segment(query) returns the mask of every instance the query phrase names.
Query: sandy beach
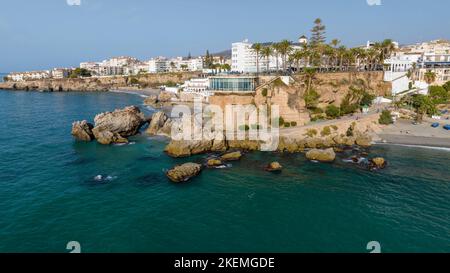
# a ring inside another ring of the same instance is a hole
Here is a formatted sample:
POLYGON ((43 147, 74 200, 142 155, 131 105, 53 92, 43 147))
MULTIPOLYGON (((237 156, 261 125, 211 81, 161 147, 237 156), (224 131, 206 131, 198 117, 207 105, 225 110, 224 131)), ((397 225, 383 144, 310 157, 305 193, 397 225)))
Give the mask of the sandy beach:
POLYGON ((443 126, 450 123, 450 121, 440 121, 440 126, 437 128, 431 128, 432 121, 424 121, 422 124, 414 125, 411 120, 398 120, 396 123, 387 127, 378 135, 381 140, 378 142, 383 142, 383 139, 386 143, 397 144, 426 146, 439 147, 445 147, 450 148, 450 131, 443 129, 443 126))

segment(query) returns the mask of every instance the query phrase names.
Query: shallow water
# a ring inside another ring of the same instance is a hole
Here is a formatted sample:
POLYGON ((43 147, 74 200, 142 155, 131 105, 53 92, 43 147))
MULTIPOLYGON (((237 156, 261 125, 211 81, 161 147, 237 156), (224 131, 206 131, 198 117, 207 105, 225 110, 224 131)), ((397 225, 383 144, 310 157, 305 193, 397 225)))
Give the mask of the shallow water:
POLYGON ((0 212, 0 252, 65 252, 68 241, 79 241, 83 252, 349 252, 368 252, 365 247, 369 241, 380 241, 383 252, 450 252, 450 176, 449 171, 450 151, 382 145, 371 148, 370 154, 386 157, 390 164, 384 171, 370 172, 338 159, 333 165, 308 162, 303 156, 272 153, 252 153, 225 169, 206 169, 197 177, 185 184, 170 184, 163 171, 185 161, 201 161, 207 156, 197 156, 187 159, 171 159, 162 152, 167 140, 140 135, 132 138, 134 145, 114 146, 102 146, 95 143, 76 143, 69 134, 73 120, 92 119, 98 112, 109 111, 129 105, 142 105, 142 98, 136 95, 111 93, 49 93, 0 91, 0 212), (284 167, 282 174, 271 174, 262 170, 269 161, 279 161, 284 167), (95 179, 100 174, 103 179, 95 179))

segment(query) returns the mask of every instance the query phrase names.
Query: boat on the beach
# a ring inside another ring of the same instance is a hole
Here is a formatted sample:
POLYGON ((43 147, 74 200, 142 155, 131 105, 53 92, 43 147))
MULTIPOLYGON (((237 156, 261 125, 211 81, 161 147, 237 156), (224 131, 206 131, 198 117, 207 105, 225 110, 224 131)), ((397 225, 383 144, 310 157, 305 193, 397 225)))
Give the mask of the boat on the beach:
POLYGON ((431 127, 436 128, 437 128, 441 125, 438 123, 433 123, 431 126, 431 127))

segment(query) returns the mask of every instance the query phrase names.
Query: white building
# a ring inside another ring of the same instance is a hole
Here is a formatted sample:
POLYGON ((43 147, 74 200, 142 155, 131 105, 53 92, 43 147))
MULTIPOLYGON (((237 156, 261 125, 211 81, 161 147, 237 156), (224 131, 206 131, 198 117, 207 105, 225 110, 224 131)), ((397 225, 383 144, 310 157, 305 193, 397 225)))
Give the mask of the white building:
POLYGON ((56 79, 60 79, 67 78, 69 77, 72 70, 73 69, 65 68, 54 68, 51 72, 51 77, 56 79))
MULTIPOLYGON (((232 58, 231 69, 233 72, 246 73, 257 73, 257 63, 259 67, 259 72, 267 72, 267 67, 269 67, 269 71, 274 71, 283 67, 283 57, 279 54, 274 54, 268 58, 259 55, 259 60, 257 61, 257 54, 253 48, 253 44, 246 40, 232 44, 232 58)), ((304 44, 309 42, 305 36, 299 37, 299 42, 291 44, 293 50, 301 50, 304 44)), ((263 46, 268 46, 272 45, 272 43, 264 43, 263 46)))
POLYGON ((153 58, 151 59, 147 62, 148 66, 148 72, 151 73, 157 73, 168 72, 168 62, 166 58, 162 57, 156 57, 158 58, 153 58))
POLYGON ((184 83, 181 87, 183 88, 183 92, 186 93, 192 93, 204 96, 209 96, 211 92, 208 91, 210 83, 209 78, 195 78, 184 82, 186 83, 184 83))
POLYGON ((19 81, 34 80, 38 80, 43 79, 50 78, 51 74, 50 71, 46 70, 42 71, 38 71, 24 72, 17 72, 11 73, 6 77, 12 81, 21 82, 19 81))

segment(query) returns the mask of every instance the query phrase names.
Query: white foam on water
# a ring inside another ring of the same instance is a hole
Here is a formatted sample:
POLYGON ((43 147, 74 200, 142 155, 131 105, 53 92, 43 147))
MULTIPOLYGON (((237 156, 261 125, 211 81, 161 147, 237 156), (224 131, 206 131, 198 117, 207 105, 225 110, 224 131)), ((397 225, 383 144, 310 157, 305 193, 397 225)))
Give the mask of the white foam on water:
POLYGON ((94 177, 94 180, 97 181, 102 181, 103 180, 103 176, 102 175, 98 175, 94 177))
POLYGON ((386 145, 399 146, 406 147, 417 148, 428 149, 437 150, 446 151, 450 152, 450 148, 446 147, 436 147, 432 146, 416 145, 404 144, 386 143, 376 143, 376 145, 386 145))

